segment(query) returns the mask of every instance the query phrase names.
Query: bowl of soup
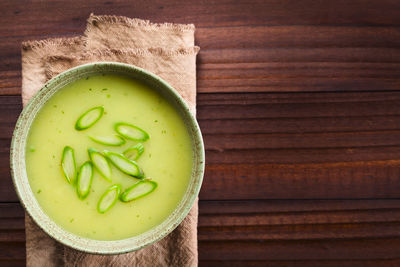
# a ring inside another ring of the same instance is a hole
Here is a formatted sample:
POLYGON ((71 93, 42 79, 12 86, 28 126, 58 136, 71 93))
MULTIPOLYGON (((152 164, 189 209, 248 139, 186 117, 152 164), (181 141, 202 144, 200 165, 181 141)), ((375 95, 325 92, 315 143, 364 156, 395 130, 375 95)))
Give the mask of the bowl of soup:
POLYGON ((163 238, 179 225, 191 209, 200 189, 204 172, 204 147, 200 129, 188 106, 176 90, 158 76, 134 66, 115 62, 100 62, 78 66, 66 71, 52 79, 34 96, 23 110, 16 124, 11 145, 11 171, 15 189, 23 206, 36 223, 50 236, 65 245, 84 252, 106 254, 115 254, 138 250, 163 238))

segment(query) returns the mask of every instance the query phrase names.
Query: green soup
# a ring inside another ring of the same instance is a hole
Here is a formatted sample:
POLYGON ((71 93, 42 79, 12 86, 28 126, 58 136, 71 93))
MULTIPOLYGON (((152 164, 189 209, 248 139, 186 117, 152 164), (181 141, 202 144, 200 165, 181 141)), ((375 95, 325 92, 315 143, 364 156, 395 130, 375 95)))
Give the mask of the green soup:
POLYGON ((126 77, 110 75, 94 76, 76 81, 59 90, 46 104, 35 118, 29 133, 26 150, 26 169, 31 187, 43 211, 59 225, 66 230, 80 236, 98 240, 118 240, 138 235, 156 226, 166 219, 177 206, 185 193, 191 175, 192 165, 192 153, 190 136, 181 117, 171 104, 160 95, 144 84, 126 77), (99 144, 90 139, 89 136, 110 136, 115 134, 114 127, 115 122, 124 122, 136 125, 149 133, 150 137, 143 145, 145 149, 137 163, 143 169, 145 176, 158 184, 156 190, 145 197, 126 203, 119 201, 104 214, 100 214, 96 207, 101 196, 107 188, 114 184, 120 184, 124 190, 139 181, 112 166, 112 182, 107 182, 95 169, 91 189, 87 198, 83 200, 79 199, 75 187, 66 181, 60 166, 63 148, 67 145, 74 149, 77 168, 89 159, 87 149, 91 147, 100 151, 109 150, 120 153, 138 142, 127 140, 126 144, 113 147, 99 144), (76 121, 85 111, 96 106, 104 106, 104 114, 98 122, 84 131, 77 131, 74 127, 76 121))

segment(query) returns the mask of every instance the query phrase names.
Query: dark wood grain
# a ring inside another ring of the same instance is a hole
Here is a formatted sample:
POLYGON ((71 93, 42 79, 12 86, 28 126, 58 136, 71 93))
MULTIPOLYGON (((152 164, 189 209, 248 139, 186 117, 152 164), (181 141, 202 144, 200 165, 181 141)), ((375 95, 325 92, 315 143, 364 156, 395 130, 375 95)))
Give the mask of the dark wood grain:
MULTIPOLYGON (((202 50, 199 55, 199 62, 205 65, 199 64, 198 91, 206 93, 225 92, 282 92, 315 91, 378 91, 399 90, 397 79, 399 75, 400 51, 396 49, 380 48, 371 49, 359 48, 307 48, 301 49, 296 48, 256 48, 252 50, 244 48, 228 49, 202 50), (372 57, 370 53, 374 53, 375 49, 378 56, 372 57), (282 61, 274 63, 263 63, 267 61, 282 61), (375 61, 388 61, 386 62, 373 62, 375 61)), ((4 47, 4 55, 0 54, 4 61, 10 61, 0 68, 0 89, 2 94, 20 94, 20 53, 11 54, 8 47, 4 47), (1 69, 7 67, 6 71, 1 69)), ((9 44, 13 49, 20 43, 16 40, 9 44)))
POLYGON ((239 261, 255 260, 262 261, 270 260, 279 261, 292 261, 296 260, 309 261, 317 261, 356 260, 387 260, 398 259, 399 242, 399 238, 380 238, 378 239, 362 239, 340 240, 310 240, 301 242, 297 241, 293 241, 289 242, 285 241, 248 241, 244 242, 236 241, 200 241, 199 246, 200 260, 239 261))
POLYGON ((196 27, 196 42, 201 48, 197 61, 197 83, 198 87, 197 114, 206 145, 206 174, 200 196, 199 235, 199 266, 400 266, 400 258, 400 4, 397 0, 305 1, 284 0, 224 1, 93 1, 59 1, 23 2, 7 0, 1 2, 0 31, 0 147, 0 266, 25 266, 24 212, 13 189, 9 171, 9 148, 13 127, 22 107, 20 98, 21 86, 20 44, 24 40, 82 35, 88 14, 112 14, 143 18, 158 22, 194 23, 196 27))
POLYGON ((211 260, 203 260, 199 262, 199 266, 216 267, 240 267, 244 266, 255 267, 280 267, 285 266, 292 267, 300 266, 317 267, 335 267, 339 266, 346 267, 373 267, 380 266, 397 267, 400 263, 399 259, 388 260, 384 259, 377 260, 299 260, 287 261, 275 260, 277 261, 261 260, 258 261, 254 260, 234 261, 222 260, 218 261, 218 260, 213 261, 211 260))
POLYGON ((20 90, 20 44, 21 40, 60 36, 74 36, 80 34, 84 28, 89 6, 94 13, 111 13, 123 15, 144 17, 160 22, 166 20, 185 23, 195 23, 197 27, 196 40, 202 49, 199 55, 199 73, 198 88, 199 92, 241 92, 324 91, 399 90, 398 73, 400 59, 398 26, 400 22, 395 10, 399 8, 399 3, 395 1, 386 1, 378 4, 371 1, 355 1, 350 5, 345 1, 335 1, 329 4, 310 1, 299 3, 295 1, 254 1, 250 4, 237 2, 233 6, 230 1, 222 1, 215 4, 171 2, 156 1, 150 6, 144 0, 129 4, 122 2, 118 3, 90 1, 84 3, 78 2, 66 10, 62 8, 65 4, 61 1, 39 4, 29 3, 22 6, 14 1, 5 1, 2 7, 6 11, 0 20, 0 57, 4 63, 0 68, 0 89, 2 94, 18 94, 20 90), (53 13, 52 19, 42 14, 53 13), (8 21, 13 21, 14 28, 9 27, 8 21), (224 74, 230 69, 235 69, 228 75, 224 74), (350 6, 358 7, 356 13, 350 6))
MULTIPOLYGON (((230 262, 236 266, 249 263, 256 264, 271 262, 284 261, 288 264, 295 259, 301 259, 305 263, 317 265, 324 262, 329 266, 329 260, 348 262, 355 261, 362 265, 367 258, 373 262, 382 259, 395 264, 398 260, 398 238, 400 234, 400 200, 304 200, 300 201, 284 200, 258 201, 200 201, 199 236, 200 263, 205 265, 211 263, 216 264, 223 260, 230 262), (368 255, 362 254, 367 251, 368 255)), ((24 257, 24 251, 16 249, 20 247, 24 240, 23 209, 18 203, 2 203, 0 207, 0 245, 3 249, 0 255, 3 260, 14 261, 24 257), (6 224, 13 224, 12 230, 7 228, 6 224)))

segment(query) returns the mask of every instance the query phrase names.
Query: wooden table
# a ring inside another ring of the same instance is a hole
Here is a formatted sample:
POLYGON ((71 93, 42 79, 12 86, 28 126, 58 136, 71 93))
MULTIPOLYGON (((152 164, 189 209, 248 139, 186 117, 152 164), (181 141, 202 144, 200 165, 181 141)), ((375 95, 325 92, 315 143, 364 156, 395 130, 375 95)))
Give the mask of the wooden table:
POLYGON ((25 265, 24 213, 13 189, 9 171, 9 144, 14 124, 21 109, 20 90, 21 86, 20 45, 23 40, 82 34, 88 14, 112 14, 143 18, 158 22, 194 23, 197 27, 196 41, 201 48, 198 58, 198 119, 205 138, 207 164, 205 178, 200 197, 200 212, 198 233, 200 266, 400 266, 400 1, 373 0, 355 1, 303 1, 293 0, 265 1, 161 1, 25 1, 5 0, 0 5, 0 224, 0 266, 25 265))

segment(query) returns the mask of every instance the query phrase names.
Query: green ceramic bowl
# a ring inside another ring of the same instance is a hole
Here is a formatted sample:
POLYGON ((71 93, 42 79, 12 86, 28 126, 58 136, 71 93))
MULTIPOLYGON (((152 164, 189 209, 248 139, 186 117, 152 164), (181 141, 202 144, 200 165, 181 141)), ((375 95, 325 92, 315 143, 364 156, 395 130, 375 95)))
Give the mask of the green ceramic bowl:
POLYGON ((159 77, 142 69, 130 65, 112 62, 101 62, 78 66, 64 72, 52 79, 34 96, 23 110, 16 124, 11 145, 11 174, 16 191, 23 206, 36 223, 50 236, 65 245, 81 251, 99 254, 116 254, 128 252, 140 249, 163 238, 181 223, 192 207, 198 195, 202 182, 204 171, 204 147, 201 132, 196 120, 189 110, 188 106, 178 93, 166 82, 159 77), (89 76, 104 73, 128 76, 143 82, 164 96, 180 113, 190 134, 194 153, 193 162, 193 167, 190 181, 185 194, 180 203, 168 218, 159 225, 140 235, 126 239, 114 241, 101 241, 85 238, 66 231, 59 226, 43 212, 30 187, 25 166, 25 150, 27 138, 32 122, 42 107, 55 93, 66 85, 76 80, 89 76))

